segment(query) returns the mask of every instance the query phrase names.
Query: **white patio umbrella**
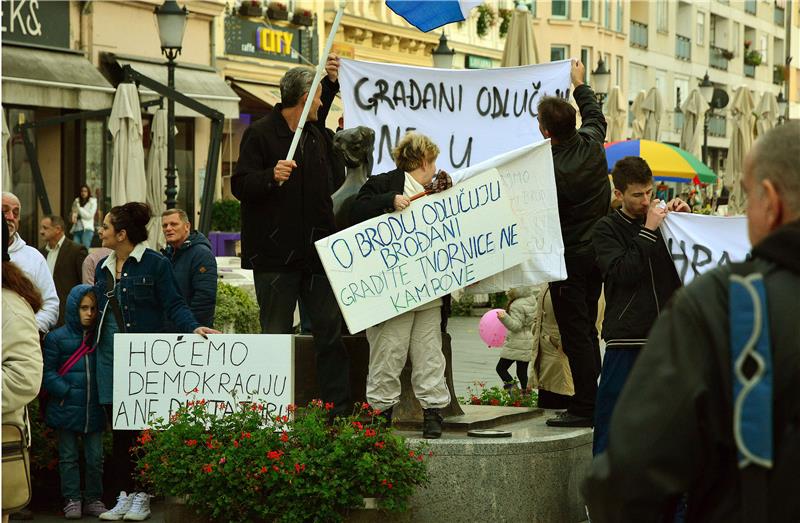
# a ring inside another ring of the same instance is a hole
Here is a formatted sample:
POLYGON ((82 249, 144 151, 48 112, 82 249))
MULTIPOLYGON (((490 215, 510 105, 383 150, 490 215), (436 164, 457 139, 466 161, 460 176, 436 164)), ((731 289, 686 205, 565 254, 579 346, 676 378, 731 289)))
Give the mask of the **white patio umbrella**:
POLYGON ((145 176, 144 156, 142 140, 143 132, 138 92, 135 85, 131 83, 120 83, 115 95, 111 114, 109 118, 109 130, 113 137, 112 182, 111 193, 112 206, 120 205, 129 202, 145 202, 147 190, 145 176))
POLYGON ((10 138, 10 133, 6 121, 4 109, 2 109, 2 167, 2 191, 12 192, 12 182, 10 173, 8 153, 8 142, 10 138))
POLYGON ((663 102, 660 93, 656 87, 652 87, 648 92, 642 104, 642 108, 645 113, 645 122, 643 138, 648 140, 659 141, 660 133, 660 124, 663 111, 663 102))
POLYGON ((520 8, 513 11, 507 35, 500 67, 509 67, 538 64, 538 54, 535 40, 532 15, 528 9, 520 8))
POLYGON ((701 148, 705 113, 708 109, 708 104, 702 96, 699 90, 696 88, 691 91, 686 99, 681 106, 681 110, 684 117, 680 141, 680 148, 690 153, 696 157, 701 157, 701 148))
POLYGON ((730 110, 732 124, 731 140, 728 153, 725 183, 730 191, 729 209, 732 214, 741 214, 745 208, 745 196, 741 188, 741 179, 743 172, 743 162, 745 156, 752 146, 754 138, 754 127, 755 121, 753 96, 750 90, 745 86, 741 86, 735 91, 730 110))
POLYGON ((167 161, 167 109, 160 109, 155 112, 151 126, 151 139, 146 168, 146 183, 147 187, 146 200, 153 212, 153 217, 148 225, 148 240, 152 248, 157 250, 165 246, 165 241, 161 226, 161 213, 166 210, 165 199, 165 180, 167 161))
POLYGON ((627 105, 623 97, 619 86, 613 86, 610 91, 607 100, 606 113, 606 118, 608 125, 607 130, 606 141, 611 142, 622 141, 626 123, 627 111, 627 105))
POLYGON ((646 91, 642 90, 636 95, 631 108, 633 115, 632 126, 632 139, 640 139, 644 138, 644 132, 646 120, 646 114, 643 108, 646 95, 646 91))
POLYGON ((765 91, 761 97, 757 108, 755 112, 757 117, 756 124, 756 132, 757 136, 761 136, 774 127, 777 123, 779 112, 776 96, 771 92, 765 91))

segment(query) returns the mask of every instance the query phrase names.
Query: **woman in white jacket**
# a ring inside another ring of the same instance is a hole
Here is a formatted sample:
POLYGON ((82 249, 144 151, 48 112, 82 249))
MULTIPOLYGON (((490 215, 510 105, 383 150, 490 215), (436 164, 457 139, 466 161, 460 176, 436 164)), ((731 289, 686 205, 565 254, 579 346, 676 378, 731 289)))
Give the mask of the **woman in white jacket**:
POLYGON ((92 197, 90 188, 85 184, 80 187, 79 197, 74 200, 72 208, 72 223, 74 224, 71 231, 73 235, 73 241, 84 246, 88 249, 90 248, 94 233, 94 219, 97 208, 97 202, 96 198, 92 197))

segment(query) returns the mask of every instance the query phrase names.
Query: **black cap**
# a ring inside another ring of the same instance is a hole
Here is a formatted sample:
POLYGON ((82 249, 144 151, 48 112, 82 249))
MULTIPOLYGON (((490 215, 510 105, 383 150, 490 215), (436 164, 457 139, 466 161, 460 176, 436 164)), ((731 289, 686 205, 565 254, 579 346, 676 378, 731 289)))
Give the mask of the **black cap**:
POLYGON ((2 235, 2 262, 10 261, 10 257, 8 253, 9 242, 10 240, 10 235, 8 223, 3 220, 2 235))

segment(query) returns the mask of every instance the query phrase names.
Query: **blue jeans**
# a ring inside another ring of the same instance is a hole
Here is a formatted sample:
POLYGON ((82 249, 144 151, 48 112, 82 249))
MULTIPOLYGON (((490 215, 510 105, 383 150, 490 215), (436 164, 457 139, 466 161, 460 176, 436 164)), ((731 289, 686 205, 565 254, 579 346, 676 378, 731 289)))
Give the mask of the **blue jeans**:
POLYGON ((67 500, 81 500, 79 456, 78 438, 82 436, 84 451, 85 481, 85 490, 84 501, 89 502, 101 499, 102 495, 103 451, 102 437, 104 432, 95 432, 83 434, 68 430, 58 429, 59 470, 62 496, 67 500))
POLYGON ((593 457, 605 451, 608 445, 608 439, 611 419, 618 399, 629 376, 643 346, 627 348, 614 348, 614 346, 607 346, 600 376, 600 382, 598 387, 594 420, 593 449, 593 457))
POLYGON ((92 230, 82 230, 80 231, 75 231, 73 234, 73 241, 84 246, 88 249, 91 247, 94 231, 92 230))
POLYGON ((323 274, 314 274, 307 272, 268 272, 254 271, 254 282, 260 310, 260 322, 263 334, 292 334, 295 307, 299 298, 310 321, 316 356, 318 382, 323 401, 334 403, 333 414, 338 415, 349 415, 352 411, 349 374, 349 357, 341 338, 342 316, 327 277, 323 274))

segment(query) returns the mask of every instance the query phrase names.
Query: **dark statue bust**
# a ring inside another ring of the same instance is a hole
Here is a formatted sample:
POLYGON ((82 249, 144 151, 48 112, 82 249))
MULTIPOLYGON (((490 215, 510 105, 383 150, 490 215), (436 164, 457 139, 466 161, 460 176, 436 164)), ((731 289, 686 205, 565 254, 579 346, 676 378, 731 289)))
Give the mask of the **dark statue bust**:
POLYGON ((346 167, 346 178, 340 188, 332 195, 333 207, 337 228, 342 230, 352 225, 349 219, 350 209, 353 201, 364 183, 371 174, 374 163, 373 157, 375 137, 374 131, 370 128, 363 126, 346 129, 335 134, 333 138, 333 145, 335 153, 342 159, 346 167))

